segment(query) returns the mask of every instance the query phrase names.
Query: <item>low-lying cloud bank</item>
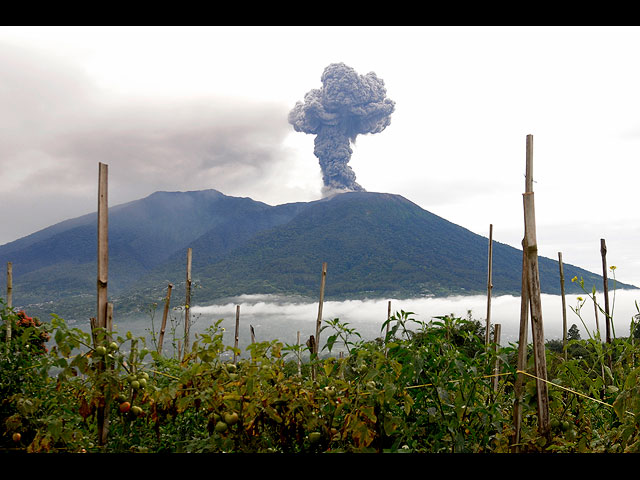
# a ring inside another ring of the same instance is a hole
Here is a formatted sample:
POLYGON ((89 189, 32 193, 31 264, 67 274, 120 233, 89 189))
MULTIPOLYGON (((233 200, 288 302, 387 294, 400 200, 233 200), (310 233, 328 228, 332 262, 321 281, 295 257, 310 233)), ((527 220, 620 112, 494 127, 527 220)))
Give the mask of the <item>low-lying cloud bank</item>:
MULTIPOLYGON (((205 306, 194 306, 191 310, 196 321, 196 330, 204 329, 218 319, 224 319, 222 324, 228 335, 232 336, 235 329, 236 306, 240 304, 240 344, 245 344, 249 337, 249 326, 253 327, 258 341, 277 339, 289 344, 295 344, 299 331, 302 343, 314 332, 318 313, 318 303, 277 296, 241 296, 224 303, 205 306)), ((472 318, 484 322, 487 315, 487 297, 481 296, 458 296, 443 298, 424 298, 404 300, 391 299, 392 314, 401 310, 413 313, 413 319, 428 322, 439 316, 451 314, 466 318, 470 310, 472 318)), ((387 316, 388 300, 350 300, 340 302, 326 301, 323 306, 323 320, 338 318, 347 323, 365 339, 372 339, 380 336, 381 328, 387 316)), ((517 342, 519 332, 520 298, 513 296, 499 296, 491 298, 491 324, 501 324, 501 344, 517 342)), ((609 298, 614 320, 613 327, 617 337, 628 336, 631 319, 638 311, 635 301, 640 299, 640 290, 620 290, 610 293, 609 298)), ((592 300, 585 295, 567 295, 566 306, 568 327, 574 324, 578 327, 582 338, 588 338, 587 328, 592 334, 596 329, 595 309, 592 300), (575 311, 582 302, 582 307, 578 309, 580 318, 575 311), (579 297, 586 301, 580 302, 579 297)), ((560 296, 542 294, 542 311, 545 339, 562 339, 562 302, 560 296)), ((605 328, 604 313, 598 312, 599 327, 604 337, 605 328)), ((598 293, 596 299, 604 310, 604 300, 602 293, 598 293)), ((331 333, 323 333, 324 338, 331 333)))

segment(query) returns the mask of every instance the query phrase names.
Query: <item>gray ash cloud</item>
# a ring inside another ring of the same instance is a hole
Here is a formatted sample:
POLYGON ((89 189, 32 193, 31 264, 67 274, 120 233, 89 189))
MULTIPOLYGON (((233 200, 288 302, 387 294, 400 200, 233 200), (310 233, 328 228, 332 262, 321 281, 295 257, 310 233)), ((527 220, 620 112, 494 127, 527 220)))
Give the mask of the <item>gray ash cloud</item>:
POLYGON ((330 192, 338 190, 357 191, 364 191, 364 188, 357 183, 355 173, 348 164, 353 152, 351 145, 358 135, 381 133, 390 123, 392 114, 395 108, 395 102, 387 97, 384 82, 373 72, 362 75, 343 63, 334 63, 326 67, 322 75, 322 88, 310 90, 305 96, 303 102, 298 102, 289 114, 289 122, 296 131, 316 135, 314 143, 314 154, 318 158, 322 171, 325 192, 330 192))

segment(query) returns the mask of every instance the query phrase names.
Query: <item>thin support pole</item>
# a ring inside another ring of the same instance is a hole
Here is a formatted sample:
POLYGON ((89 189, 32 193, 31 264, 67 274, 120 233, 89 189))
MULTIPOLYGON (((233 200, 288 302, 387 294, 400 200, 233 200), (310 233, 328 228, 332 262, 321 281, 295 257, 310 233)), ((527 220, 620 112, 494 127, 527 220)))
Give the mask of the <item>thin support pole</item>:
POLYGON ((562 304, 563 333, 563 350, 565 362, 567 359, 567 345, 568 341, 567 332, 567 316, 566 309, 565 286, 565 282, 562 256, 562 252, 558 252, 559 273, 560 277, 561 298, 562 304))
POLYGON ((162 355, 163 343, 166 327, 168 314, 170 306, 171 292, 172 292, 173 284, 171 283, 168 284, 167 293, 165 299, 165 301, 162 320, 161 327, 158 340, 158 345, 157 350, 159 355, 162 355))
MULTIPOLYGON (((298 376, 301 376, 301 362, 300 351, 298 348, 297 364, 297 368, 298 376)), ((300 331, 297 331, 297 342, 296 344, 299 348, 300 344, 300 331)))
POLYGON ((236 308, 235 326, 234 345, 234 350, 233 363, 236 364, 237 362, 237 351, 239 343, 239 332, 240 310, 240 305, 237 305, 236 308))
MULTIPOLYGON (((7 302, 6 304, 8 309, 12 309, 13 283, 13 275, 12 262, 7 262, 7 284, 6 291, 7 302)), ((6 324, 6 342, 7 352, 11 341, 12 335, 12 326, 9 320, 6 324)))
POLYGON ((9 309, 12 308, 13 286, 13 273, 12 262, 7 262, 7 277, 6 296, 7 306, 9 309))
POLYGON ((492 241, 493 233, 493 225, 490 223, 489 234, 488 257, 488 267, 487 290, 487 312, 486 321, 485 344, 488 346, 490 342, 491 308, 491 298, 493 285, 492 284, 492 255, 493 239, 492 241))
MULTIPOLYGON (((526 370, 528 359, 527 355, 528 343, 529 303, 527 279, 526 239, 523 238, 522 243, 523 247, 522 264, 521 293, 520 325, 519 336, 517 364, 517 370, 521 372, 526 370)), ((514 431, 512 452, 518 453, 519 449, 522 418, 522 408, 524 377, 523 373, 517 373, 514 385, 514 396, 515 396, 513 413, 514 423, 514 431)))
POLYGON ((494 326, 494 345, 496 357, 495 362, 494 369, 493 386, 494 392, 498 392, 499 380, 499 376, 501 368, 500 360, 497 355, 499 350, 501 331, 501 324, 496 323, 494 326))
POLYGON ((606 343, 611 343, 611 319, 609 306, 608 283, 607 260, 606 261, 607 249, 605 239, 601 239, 601 253, 602 261, 603 277, 604 297, 606 321, 606 343))
POLYGON ((388 356, 388 352, 387 341, 388 336, 390 327, 391 309, 391 300, 388 301, 387 310, 387 320, 386 324, 385 345, 385 357, 388 356))
POLYGON ((192 279, 191 275, 192 259, 192 248, 188 248, 187 253, 186 279, 185 294, 185 312, 184 341, 183 352, 185 359, 188 353, 189 342, 190 326, 190 314, 191 292, 192 279))
POLYGON ((315 348, 314 352, 316 355, 319 353, 321 322, 322 324, 322 315, 324 299, 325 288, 327 271, 327 263, 323 261, 322 268, 322 273, 321 282, 319 303, 317 320, 316 325, 315 344, 315 348))

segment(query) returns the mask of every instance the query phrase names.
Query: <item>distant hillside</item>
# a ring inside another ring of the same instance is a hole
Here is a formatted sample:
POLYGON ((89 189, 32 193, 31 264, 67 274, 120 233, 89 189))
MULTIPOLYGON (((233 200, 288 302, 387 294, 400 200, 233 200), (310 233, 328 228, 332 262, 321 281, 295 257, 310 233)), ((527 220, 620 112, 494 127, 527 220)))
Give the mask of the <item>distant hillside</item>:
MULTIPOLYGON (((214 190, 191 192, 158 192, 140 200, 109 208, 109 293, 120 314, 142 309, 147 305, 163 299, 168 281, 175 285, 174 298, 183 298, 187 247, 193 248, 194 303, 206 304, 221 298, 243 294, 274 293, 317 297, 322 263, 328 262, 326 299, 366 298, 407 298, 412 296, 486 293, 488 239, 433 214, 398 195, 364 192, 345 193, 319 201, 272 206, 246 198, 230 197, 214 190)), ((96 233, 96 213, 60 223, 0 247, 0 263, 13 262, 15 304, 27 306, 34 315, 46 316, 49 312, 80 318, 94 316, 96 233)), ((522 252, 515 248, 494 241, 493 254, 493 294, 520 294, 522 252)), ((559 293, 558 261, 541 257, 539 261, 541 286, 544 293, 559 293)), ((578 291, 570 281, 573 276, 583 277, 586 285, 602 286, 601 276, 571 265, 565 265, 566 292, 578 291)), ((617 282, 617 288, 632 287, 617 282)))

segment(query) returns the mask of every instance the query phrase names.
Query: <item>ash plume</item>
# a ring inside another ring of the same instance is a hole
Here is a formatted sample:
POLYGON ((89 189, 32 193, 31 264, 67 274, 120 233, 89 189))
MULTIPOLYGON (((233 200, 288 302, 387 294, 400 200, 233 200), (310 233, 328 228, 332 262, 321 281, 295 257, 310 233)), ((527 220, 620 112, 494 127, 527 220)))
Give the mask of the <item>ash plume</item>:
POLYGON ((348 164, 353 152, 350 145, 358 135, 382 132, 390 123, 390 117, 395 108, 395 102, 387 98, 383 80, 378 78, 373 71, 365 75, 360 75, 352 68, 342 63, 334 63, 326 67, 321 78, 322 88, 310 90, 304 97, 304 102, 298 102, 289 114, 288 121, 296 131, 316 135, 314 143, 314 154, 318 159, 322 170, 325 194, 337 191, 365 191, 357 182, 355 174, 348 164))

